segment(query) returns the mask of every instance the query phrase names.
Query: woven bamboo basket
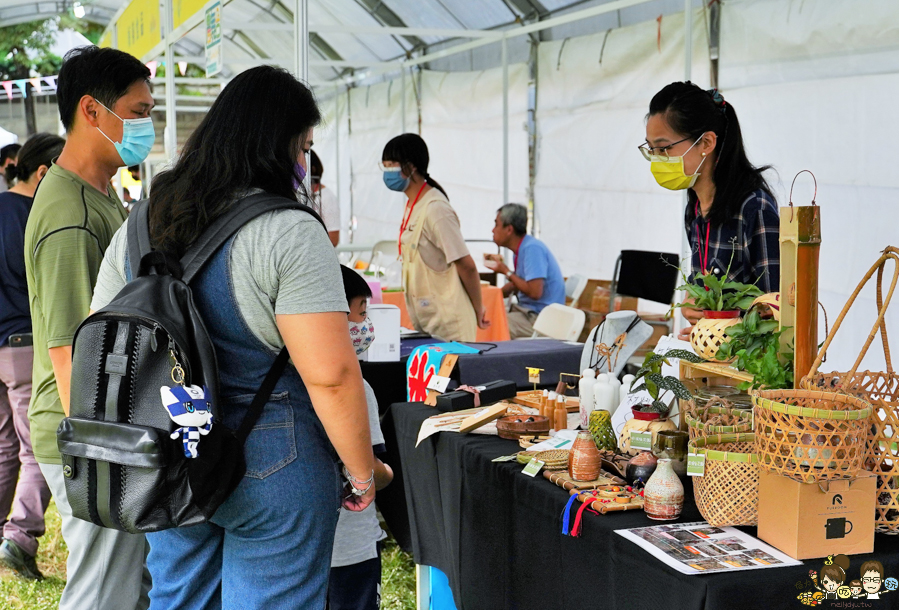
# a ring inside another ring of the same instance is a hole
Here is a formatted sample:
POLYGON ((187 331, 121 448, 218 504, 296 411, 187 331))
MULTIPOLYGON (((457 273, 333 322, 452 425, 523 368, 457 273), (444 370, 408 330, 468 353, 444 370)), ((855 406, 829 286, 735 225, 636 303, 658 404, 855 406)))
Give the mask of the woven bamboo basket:
POLYGON ((753 390, 755 446, 760 468, 768 472, 784 476, 805 483, 854 477, 863 466, 866 440, 872 408, 870 404, 859 398, 838 393, 798 389, 779 390, 753 390))
POLYGON ((867 436, 864 468, 878 474, 878 485, 875 528, 877 532, 895 535, 899 534, 899 440, 899 376, 892 366, 886 324, 884 319, 899 278, 899 249, 888 247, 862 280, 847 302, 829 334, 816 361, 802 383, 804 388, 843 392, 868 401, 874 409, 867 436), (821 373, 817 371, 825 352, 857 296, 868 281, 873 277, 875 269, 877 273, 876 293, 878 310, 877 320, 852 369, 848 372, 821 373), (881 337, 886 366, 886 372, 858 371, 859 367, 878 331, 881 337), (897 269, 885 298, 883 292, 883 277, 887 260, 893 260, 897 269))
POLYGON ((752 431, 752 415, 750 411, 733 408, 730 402, 723 398, 715 396, 708 400, 704 406, 692 408, 689 412, 685 412, 684 418, 689 430, 691 440, 701 437, 723 434, 747 433, 752 431))
POLYGON ((754 452, 754 435, 749 433, 708 436, 691 440, 689 445, 691 453, 706 454, 704 476, 694 478, 694 494, 697 505, 703 517, 713 526, 757 526, 758 487, 759 473, 758 458, 754 452))
POLYGON ((725 361, 716 361, 716 355, 721 345, 728 340, 726 329, 741 322, 741 317, 733 318, 717 319, 703 318, 696 323, 690 333, 690 341, 697 355, 709 361, 724 363, 734 362, 735 358, 725 361))

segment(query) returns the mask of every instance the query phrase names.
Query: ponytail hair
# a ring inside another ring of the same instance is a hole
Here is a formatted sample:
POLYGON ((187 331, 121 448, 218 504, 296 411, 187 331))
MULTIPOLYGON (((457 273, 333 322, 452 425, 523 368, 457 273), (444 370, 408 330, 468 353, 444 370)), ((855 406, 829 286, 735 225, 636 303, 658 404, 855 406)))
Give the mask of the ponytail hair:
POLYGON ((16 164, 7 166, 7 178, 14 178, 24 182, 28 181, 37 170, 42 166, 50 167, 54 159, 60 155, 66 141, 59 136, 48 133, 40 133, 31 137, 19 151, 16 164))
MULTIPOLYGON (((737 215, 747 195, 760 189, 772 194, 763 174, 770 166, 755 167, 750 163, 745 151, 741 129, 735 110, 724 98, 717 89, 705 90, 690 82, 671 82, 652 98, 647 117, 662 114, 671 129, 681 136, 696 140, 707 132, 713 132, 717 135, 716 160, 713 175, 716 192, 710 211, 710 219, 713 224, 720 225, 737 215)), ((693 203, 697 197, 691 188, 690 199, 693 203)))
POLYGON ((448 200, 448 195, 442 186, 428 174, 429 154, 425 141, 415 133, 406 133, 395 137, 386 144, 382 154, 382 161, 394 162, 399 163, 403 172, 408 176, 412 175, 413 170, 417 170, 427 184, 439 190, 448 200))

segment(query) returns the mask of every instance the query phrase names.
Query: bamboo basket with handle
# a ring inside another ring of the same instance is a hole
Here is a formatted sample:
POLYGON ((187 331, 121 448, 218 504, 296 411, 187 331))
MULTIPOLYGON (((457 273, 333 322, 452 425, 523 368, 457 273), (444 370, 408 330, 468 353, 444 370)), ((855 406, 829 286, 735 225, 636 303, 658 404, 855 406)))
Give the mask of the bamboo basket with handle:
POLYGON ((881 533, 899 535, 899 444, 899 376, 892 366, 885 316, 899 279, 899 248, 887 247, 853 292, 835 323, 809 373, 801 382, 802 387, 847 393, 867 401, 872 405, 873 411, 867 436, 864 467, 878 475, 875 530, 881 533), (825 352, 859 293, 877 271, 876 293, 878 317, 850 372, 837 372, 821 373, 817 371, 825 352), (886 365, 886 372, 858 371, 860 365, 879 329, 886 365), (892 259, 896 267, 889 289, 884 298, 883 279, 886 263, 892 259))

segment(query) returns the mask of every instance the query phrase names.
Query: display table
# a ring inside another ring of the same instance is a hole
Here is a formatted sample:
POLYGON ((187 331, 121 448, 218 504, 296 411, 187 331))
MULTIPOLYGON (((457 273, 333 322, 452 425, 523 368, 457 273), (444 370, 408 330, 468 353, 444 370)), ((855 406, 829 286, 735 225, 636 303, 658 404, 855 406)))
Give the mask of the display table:
MULTIPOLYGON (((521 391, 533 387, 528 381, 526 367, 530 366, 545 369, 541 374, 542 385, 555 387, 559 379, 559 373, 577 373, 583 345, 549 339, 532 339, 469 345, 482 350, 482 354, 461 354, 451 378, 458 384, 476 385, 500 379, 515 381, 521 391)), ((362 362, 362 373, 373 389, 382 413, 394 402, 404 402, 406 398, 406 360, 414 347, 438 341, 431 339, 410 339, 401 341, 401 360, 394 362, 362 362)))
MULTIPOLYGON (((487 318, 492 325, 486 329, 478 329, 477 341, 482 342, 509 341, 510 336, 504 301, 501 289, 495 286, 481 284, 482 300, 487 313, 487 318)), ((382 291, 382 303, 394 305, 400 308, 401 316, 401 326, 412 329, 412 323, 407 310, 403 291, 382 291)))
MULTIPOLYGON (((581 538, 561 536, 560 516, 569 494, 539 476, 533 479, 522 474, 518 463, 494 463, 489 460, 518 451, 517 443, 493 436, 440 433, 414 447, 420 424, 436 410, 419 403, 392 404, 382 424, 397 476, 393 484, 378 494, 379 505, 394 535, 405 532, 416 563, 437 567, 448 575, 458 610, 514 608, 540 610, 584 606, 617 610, 784 608, 799 608, 797 582, 806 582, 809 570, 821 570, 822 560, 807 561, 801 566, 693 576, 679 574, 613 531, 655 525, 640 511, 601 515, 585 514, 581 538), (396 506, 400 490, 407 506, 396 506)), ((874 554, 852 556, 850 573, 856 573, 863 560, 874 558, 882 562, 887 576, 899 577, 899 537, 876 535, 874 554)), ((688 482, 687 501, 680 522, 703 520, 693 500, 692 487, 688 482)), ((877 607, 897 607, 899 591, 880 601, 854 600, 877 607)), ((753 535, 756 528, 740 528, 753 535)))

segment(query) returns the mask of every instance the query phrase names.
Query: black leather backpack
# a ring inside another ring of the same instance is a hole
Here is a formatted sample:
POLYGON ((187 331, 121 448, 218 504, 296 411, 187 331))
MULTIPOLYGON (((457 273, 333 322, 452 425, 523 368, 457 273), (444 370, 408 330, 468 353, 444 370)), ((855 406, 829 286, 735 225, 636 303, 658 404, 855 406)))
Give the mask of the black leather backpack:
POLYGON ((108 305, 87 318, 77 329, 73 344, 70 414, 59 425, 57 436, 69 502, 74 516, 101 526, 133 533, 150 532, 206 522, 238 485, 245 473, 244 443, 267 402, 289 359, 284 347, 261 385, 239 429, 231 430, 222 425, 215 351, 192 297, 190 282, 221 246, 245 224, 263 213, 283 209, 300 209, 321 220, 310 208, 292 200, 263 193, 246 197, 211 224, 179 261, 151 249, 148 226, 148 202, 136 206, 127 222, 129 264, 132 278, 108 305), (169 437, 178 428, 163 405, 159 388, 180 383, 204 387, 213 417, 212 425, 197 444, 197 458, 186 457, 182 439, 169 437))

